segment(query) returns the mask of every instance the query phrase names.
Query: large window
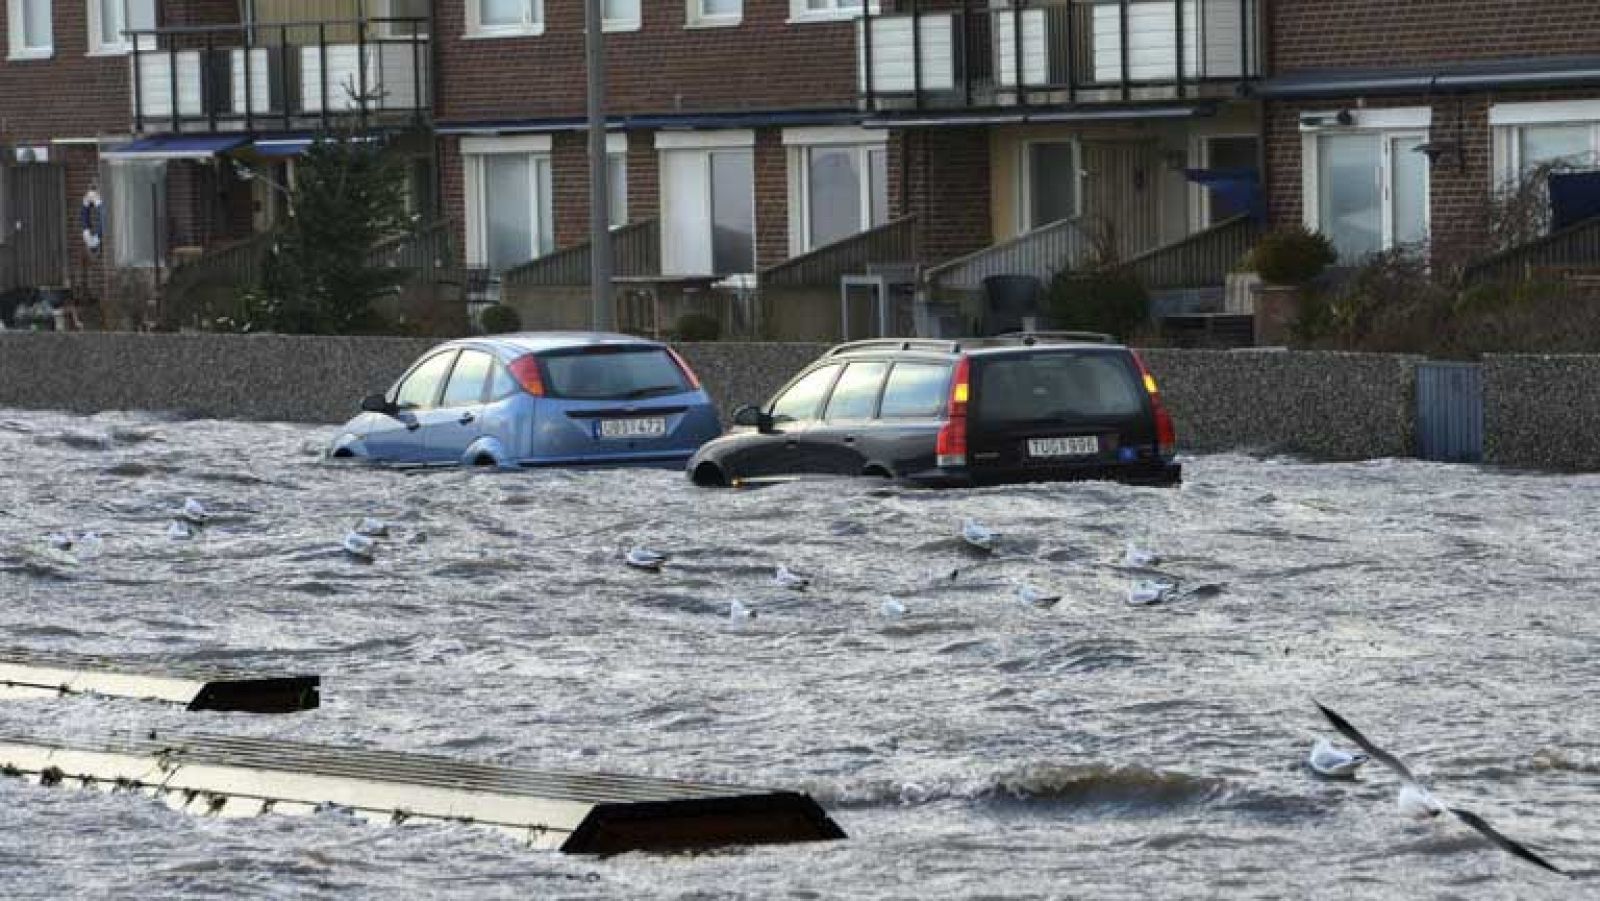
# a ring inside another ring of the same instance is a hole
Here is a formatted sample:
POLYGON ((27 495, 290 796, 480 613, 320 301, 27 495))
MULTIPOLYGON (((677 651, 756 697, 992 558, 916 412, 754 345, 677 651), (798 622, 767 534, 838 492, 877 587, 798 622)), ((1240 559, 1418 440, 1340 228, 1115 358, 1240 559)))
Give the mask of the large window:
POLYGON ((52 0, 7 0, 9 43, 8 56, 12 59, 32 59, 47 58, 53 54, 52 0))
POLYGON ((1041 141, 1025 144, 1025 161, 1023 175, 1023 218, 1021 224, 1023 230, 1031 230, 1078 215, 1079 151, 1075 141, 1041 141))
POLYGON ((468 36, 508 36, 538 34, 543 32, 544 19, 543 0, 466 0, 468 36))
POLYGON ((131 30, 148 30, 156 27, 156 0, 88 0, 90 49, 92 53, 115 54, 128 52, 131 46, 131 40, 124 32, 131 30))
POLYGON ((871 135, 860 129, 786 129, 783 139, 790 147, 791 191, 790 195, 791 253, 803 253, 885 223, 888 217, 888 161, 886 144, 881 135, 871 135))
POLYGON ((1202 154, 1201 167, 1214 173, 1235 176, 1226 188, 1218 184, 1202 188, 1202 226, 1210 226, 1251 211, 1244 192, 1238 190, 1238 181, 1259 181, 1259 142, 1255 136, 1209 136, 1201 139, 1202 154))
POLYGON ((1429 161, 1421 150, 1427 138, 1428 111, 1404 110, 1359 111, 1353 127, 1307 129, 1304 135, 1303 150, 1306 181, 1304 194, 1305 224, 1329 237, 1344 261, 1356 261, 1376 252, 1426 243, 1429 233, 1429 161))
POLYGON ((924 363, 897 363, 890 374, 885 388, 880 414, 883 419, 906 418, 932 418, 938 416, 942 410, 947 397, 950 368, 942 364, 924 363))
POLYGON ((850 421, 871 419, 876 412, 880 390, 889 364, 880 362, 859 362, 849 364, 831 394, 824 418, 830 421, 850 421))
POLYGON ((815 419, 822 400, 827 393, 840 369, 840 365, 827 365, 813 371, 800 379, 775 400, 769 412, 774 422, 807 421, 815 419))
POLYGON ((118 161, 110 164, 110 222, 114 261, 119 268, 154 267, 160 263, 161 244, 157 237, 164 234, 166 219, 166 163, 162 161, 118 161))
MULTIPOLYGON (((798 20, 829 20, 845 18, 854 18, 863 12, 863 0, 791 0, 791 17, 798 20)), ((878 7, 874 2, 874 10, 878 7)))
POLYGON ((738 25, 742 19, 742 0, 687 0, 686 23, 689 27, 718 27, 738 25))
POLYGON ((608 221, 611 228, 617 228, 628 223, 628 175, 627 156, 628 140, 626 134, 607 134, 607 159, 608 221))
POLYGON ((468 183, 467 205, 469 258, 472 266, 500 273, 554 250, 551 174, 548 137, 539 136, 531 138, 467 139, 462 142, 468 183))
POLYGON ((641 0, 603 0, 602 9, 604 31, 621 31, 636 30, 641 27, 641 0))
POLYGON ((423 410, 433 408, 439 395, 441 386, 456 356, 455 351, 446 351, 430 357, 415 368, 403 381, 396 392, 395 401, 397 407, 403 410, 423 410))
POLYGON ((755 266, 753 136, 749 132, 660 133, 656 142, 661 151, 663 226, 662 233, 663 267, 670 274, 722 276, 753 273, 755 266))
POLYGON ((492 373, 495 361, 487 353, 471 350, 462 350, 452 370, 441 403, 443 408, 473 406, 482 402, 486 382, 492 373))

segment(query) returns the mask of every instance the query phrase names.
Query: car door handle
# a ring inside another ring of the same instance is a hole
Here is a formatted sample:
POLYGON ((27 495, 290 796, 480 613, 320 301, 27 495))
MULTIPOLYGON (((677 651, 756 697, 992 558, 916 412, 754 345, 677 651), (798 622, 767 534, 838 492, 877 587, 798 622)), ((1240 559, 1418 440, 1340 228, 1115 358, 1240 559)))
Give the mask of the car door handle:
POLYGON ((408 431, 417 431, 421 426, 420 420, 413 419, 406 422, 405 426, 408 431))
POLYGON ((464 425, 468 424, 474 421, 477 415, 474 412, 469 411, 464 413, 459 417, 458 422, 464 425))
POLYGON ((844 435, 842 441, 846 444, 852 444, 856 441, 856 436, 852 435, 844 435))
POLYGON ((790 439, 785 442, 786 449, 792 450, 797 449, 798 445, 797 441, 793 439, 790 439))

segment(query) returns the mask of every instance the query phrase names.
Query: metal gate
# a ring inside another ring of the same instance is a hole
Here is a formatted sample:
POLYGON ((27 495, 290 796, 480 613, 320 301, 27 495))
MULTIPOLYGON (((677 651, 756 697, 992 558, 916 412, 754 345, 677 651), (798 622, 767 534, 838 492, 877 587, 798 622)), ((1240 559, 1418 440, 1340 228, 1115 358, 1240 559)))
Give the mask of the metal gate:
POLYGON ((15 166, 0 166, 0 293, 25 288, 63 284, 68 258, 65 223, 65 169, 59 164, 26 164, 15 166))
POLYGON ((1475 463, 1483 461, 1483 397, 1481 368, 1478 364, 1430 362, 1420 364, 1417 369, 1416 410, 1416 441, 1418 458, 1435 461, 1475 463))

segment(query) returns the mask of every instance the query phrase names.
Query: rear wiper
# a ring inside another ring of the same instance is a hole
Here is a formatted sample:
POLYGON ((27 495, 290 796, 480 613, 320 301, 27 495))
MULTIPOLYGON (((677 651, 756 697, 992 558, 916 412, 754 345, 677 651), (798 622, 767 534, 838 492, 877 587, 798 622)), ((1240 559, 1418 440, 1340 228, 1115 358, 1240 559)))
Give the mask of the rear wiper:
POLYGON ((622 395, 622 399, 638 399, 650 396, 662 394, 675 393, 682 390, 680 385, 655 385, 630 391, 622 395))

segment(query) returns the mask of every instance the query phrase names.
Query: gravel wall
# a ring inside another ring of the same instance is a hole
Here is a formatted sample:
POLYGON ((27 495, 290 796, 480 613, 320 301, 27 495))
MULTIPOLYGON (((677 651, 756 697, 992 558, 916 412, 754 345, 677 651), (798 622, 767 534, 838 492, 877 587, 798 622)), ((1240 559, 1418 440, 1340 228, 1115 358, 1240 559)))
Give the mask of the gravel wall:
POLYGON ((1491 355, 1482 360, 1485 440, 1484 462, 1516 468, 1570 471, 1600 471, 1600 431, 1595 427, 1600 421, 1600 356, 1491 355))
MULTIPOLYGON (((216 418, 337 422, 351 415, 363 394, 385 389, 432 341, 426 339, 101 333, 12 333, 0 333, 0 407, 73 410, 158 409, 216 418)), ((1145 350, 1177 421, 1181 446, 1195 450, 1255 449, 1343 459, 1407 455, 1411 453, 1415 358, 1359 354, 1145 350)), ((826 344, 687 344, 681 349, 726 414, 739 404, 762 401, 826 348, 826 344)), ((1600 398, 1573 380, 1545 374, 1582 367, 1589 386, 1600 382, 1600 361, 1534 363, 1536 371, 1518 383, 1524 358, 1501 358, 1503 375, 1488 380, 1506 396, 1490 419, 1531 436, 1566 433, 1563 440, 1582 441, 1570 428, 1571 406, 1554 405, 1547 421, 1509 401, 1528 385, 1560 384, 1576 397, 1600 398)), ((1536 451, 1553 451, 1534 438, 1508 443, 1501 441, 1498 459, 1525 461, 1536 451)), ((1561 450, 1562 460, 1582 457, 1577 450, 1561 450)), ((1590 447, 1588 461, 1600 459, 1600 450, 1590 447)))
POLYGON ((1147 349, 1140 352, 1153 371, 1176 422, 1180 446, 1196 450, 1246 449, 1304 454, 1327 459, 1356 459, 1410 455, 1413 449, 1415 368, 1418 358, 1393 355, 1264 351, 1208 351, 1147 349))

